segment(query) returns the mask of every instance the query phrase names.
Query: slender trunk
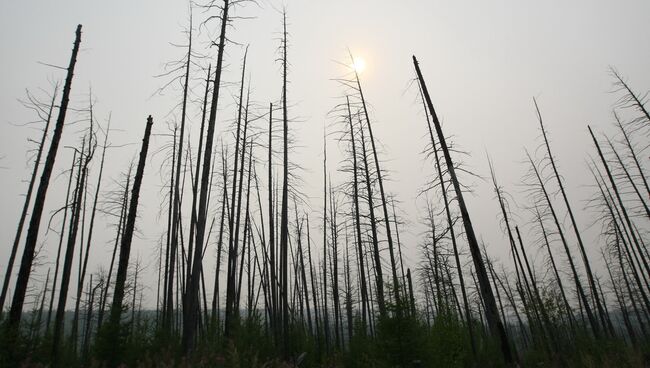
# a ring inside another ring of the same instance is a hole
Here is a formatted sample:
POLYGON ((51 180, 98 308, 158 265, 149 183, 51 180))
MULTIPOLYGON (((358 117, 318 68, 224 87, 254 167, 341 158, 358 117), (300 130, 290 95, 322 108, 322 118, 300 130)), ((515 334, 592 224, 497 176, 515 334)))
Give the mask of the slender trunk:
MULTIPOLYGON (((228 21, 229 0, 224 0, 224 4, 222 8, 221 27, 221 32, 219 37, 217 61, 210 112, 209 122, 206 137, 200 190, 200 196, 197 214, 196 235, 196 244, 204 244, 205 229, 207 214, 207 197, 210 190, 208 184, 210 177, 213 144, 217 109, 219 94, 223 61, 223 56, 225 48, 226 32, 228 21)), ((197 317, 197 313, 199 281, 202 265, 201 259, 202 255, 201 247, 197 246, 193 256, 192 271, 187 290, 186 302, 184 306, 184 318, 182 340, 183 351, 188 354, 194 348, 194 340, 197 317)))
POLYGON ((63 269, 57 309, 56 313, 52 343, 52 361, 58 365, 58 356, 60 348, 59 344, 63 333, 65 307, 67 300, 69 286, 72 270, 72 265, 79 224, 85 185, 85 181, 87 177, 87 168, 88 160, 84 158, 85 150, 85 140, 79 159, 77 178, 77 183, 75 191, 73 206, 64 261, 63 269))
POLYGON ((379 251, 377 229, 377 222, 374 211, 374 203, 372 187, 367 156, 367 152, 365 142, 364 130, 361 121, 359 121, 360 127, 361 149, 362 149, 361 153, 363 165, 363 171, 365 180, 366 192, 368 204, 370 225, 371 229, 371 239, 373 250, 372 254, 375 268, 376 284, 375 290, 377 294, 377 298, 380 314, 383 319, 386 316, 385 303, 384 299, 383 276, 381 261, 379 251))
POLYGON ((650 209, 644 198, 644 196, 639 190, 636 184, 622 159, 616 150, 613 144, 609 138, 606 139, 619 164, 629 182, 638 198, 641 204, 645 211, 647 217, 650 218, 650 209))
POLYGON ((619 73, 614 69, 610 68, 611 73, 617 81, 617 84, 620 85, 627 95, 625 101, 629 102, 633 108, 639 111, 643 116, 644 121, 648 124, 650 124, 650 114, 646 108, 644 102, 644 98, 637 95, 631 88, 623 79, 619 73))
POLYGON ((631 159, 633 159, 634 165, 642 181, 647 194, 650 195, 650 187, 646 178, 646 176, 639 161, 637 152, 634 148, 633 144, 631 142, 628 134, 619 119, 618 115, 615 113, 615 119, 616 117, 618 127, 621 131, 625 141, 625 144, 629 151, 631 159))
POLYGON ((28 229, 26 240, 11 306, 9 318, 9 323, 12 328, 17 330, 22 316, 23 307, 38 238, 38 234, 47 192, 64 126, 71 88, 75 65, 81 39, 81 25, 78 25, 71 58, 68 68, 58 115, 51 143, 42 173, 36 195, 28 229))
POLYGON ((173 293, 174 277, 177 251, 176 242, 173 242, 174 246, 172 246, 172 234, 175 230, 171 229, 176 226, 172 220, 174 211, 174 202, 175 196, 174 192, 175 184, 176 150, 177 128, 174 126, 172 150, 172 161, 168 197, 169 199, 168 206, 166 250, 164 288, 163 307, 163 329, 165 333, 170 334, 172 329, 172 322, 174 309, 173 304, 174 297, 173 293))
POLYGON ((88 263, 89 253, 92 242, 92 238, 99 196, 102 180, 102 176, 104 167, 105 157, 108 139, 108 133, 110 130, 110 124, 107 129, 104 142, 95 192, 93 202, 87 240, 85 255, 78 285, 75 309, 75 315, 73 327, 73 338, 76 336, 77 325, 80 303, 82 296, 83 287, 88 263))
POLYGON ((360 220, 358 172, 356 145, 353 122, 350 107, 349 98, 346 97, 348 112, 348 116, 350 128, 350 143, 352 148, 353 168, 353 191, 354 213, 354 219, 356 230, 356 235, 358 254, 358 260, 360 273, 359 277, 360 281, 362 310, 362 329, 365 333, 366 327, 366 308, 365 308, 367 297, 367 287, 365 281, 365 269, 363 259, 363 254, 362 237, 360 220))
POLYGON ((497 305, 490 285, 485 266, 480 251, 468 211, 466 207, 461 188, 455 173, 455 168, 449 152, 441 126, 435 111, 425 83, 415 56, 413 56, 413 60, 423 93, 427 102, 428 108, 435 126, 439 141, 445 158, 447 169, 454 187, 463 220, 471 254, 476 270, 480 287, 481 295, 485 303, 485 311, 488 322, 493 338, 499 341, 502 354, 506 364, 510 364, 514 361, 504 326, 498 315, 497 305))
POLYGON ((326 135, 324 129, 323 134, 323 213, 323 276, 322 296, 323 300, 323 322, 325 345, 326 352, 329 352, 329 344, 330 340, 329 335, 329 317, 327 291, 327 250, 328 246, 327 235, 327 222, 328 218, 327 211, 328 206, 327 205, 328 198, 327 193, 327 154, 326 135))
MULTIPOLYGON (((242 69, 236 129, 234 160, 232 191, 231 205, 230 209, 232 216, 229 222, 229 235, 227 269, 226 311, 225 322, 225 336, 230 338, 233 325, 233 303, 235 296, 235 282, 237 253, 236 248, 238 245, 241 202, 241 192, 243 177, 239 177, 239 189, 237 186, 239 160, 240 140, 242 113, 244 106, 244 90, 247 52, 246 48, 242 65, 242 69), (235 229, 235 220, 236 218, 237 224, 235 229), (238 208, 234 208, 237 204, 238 208)), ((242 145, 242 151, 245 151, 246 139, 245 136, 242 145)), ((242 152, 241 172, 243 173, 244 162, 242 152)), ((245 120, 244 125, 248 124, 245 120)))
POLYGON ((46 139, 51 121, 52 114, 54 110, 58 86, 56 86, 53 93, 48 114, 36 157, 34 161, 34 165, 20 218, 6 270, 1 293, 0 294, 0 315, 4 310, 4 305, 6 298, 16 256, 28 210, 40 162, 43 151, 46 143, 46 139))
MULTIPOLYGON (((382 205, 384 220, 386 227, 386 235, 388 244, 393 280, 396 301, 398 305, 400 298, 399 293, 396 262, 394 254, 394 248, 388 213, 386 196, 384 189, 382 173, 379 161, 374 137, 365 99, 362 90, 358 73, 355 68, 355 77, 357 86, 361 100, 370 140, 380 192, 380 196, 382 205)), ((382 273, 379 263, 377 266, 378 278, 382 285, 377 285, 378 293, 378 299, 381 315, 385 316, 385 308, 382 273)), ((375 262, 377 263, 378 254, 375 254, 375 262)), ((360 129, 363 133, 363 128, 360 129)))
POLYGON ((106 303, 115 261, 119 244, 124 230, 127 213, 129 195, 128 193, 130 186, 131 172, 131 168, 129 168, 122 198, 122 203, 120 212, 120 216, 118 221, 117 232, 114 242, 113 249, 106 282, 100 302, 100 307, 98 313, 98 323, 97 321, 98 331, 101 326, 103 321, 103 316, 105 311, 106 303))
POLYGON ((581 305, 585 310, 590 325, 595 336, 600 336, 600 329, 598 324, 589 305, 586 295, 578 274, 577 270, 561 225, 545 186, 545 182, 542 178, 536 165, 529 154, 526 152, 527 156, 543 194, 553 219, 562 243, 571 269, 581 305))
POLYGON ((310 336, 313 336, 314 331, 313 329, 311 313, 312 308, 310 308, 309 290, 308 290, 306 273, 303 250, 302 237, 302 223, 298 223, 298 213, 297 206, 294 201, 296 218, 298 249, 298 258, 300 270, 300 278, 304 295, 305 303, 305 307, 307 316, 308 328, 310 336))
MULTIPOLYGON (((120 332, 120 323, 123 307, 123 300, 125 292, 125 286, 132 242, 135 229, 135 224, 137 216, 137 212, 140 193, 147 156, 151 131, 153 123, 153 117, 148 116, 138 163, 134 180, 130 201, 128 214, 123 235, 121 239, 120 248, 120 252, 114 292, 110 314, 110 330, 109 343, 114 344, 120 332)), ((113 366, 120 359, 119 350, 119 346, 112 345, 111 354, 108 358, 113 366)))
POLYGON ((604 312, 596 286, 590 264, 585 249, 580 232, 577 225, 576 221, 560 176, 557 169, 554 158, 551 151, 546 132, 544 128, 543 121, 536 101, 534 98, 534 102, 547 153, 547 156, 550 162, 553 173, 556 180, 566 206, 567 210, 578 244, 579 248, 584 264, 589 283, 601 321, 602 327, 606 329, 606 326, 604 318, 604 312))
POLYGON ((221 211, 219 231, 217 246, 217 260, 215 274, 214 289, 212 303, 212 328, 216 330, 218 318, 218 303, 220 275, 221 259, 222 254, 224 222, 226 216, 225 212, 227 205, 227 175, 224 174, 224 183, 222 200, 221 205, 221 211))
POLYGON ((626 224, 630 232, 633 241, 639 253, 641 260, 646 272, 650 274, 650 266, 646 258, 643 253, 643 249, 633 231, 633 226, 617 186, 608 164, 590 126, 588 126, 589 131, 597 150, 599 156, 607 174, 610 184, 618 202, 621 211, 626 224))
POLYGON ((411 273, 410 268, 407 268, 407 276, 408 286, 410 298, 410 311, 411 315, 416 316, 416 308, 415 299, 413 291, 413 287, 411 273))
MULTIPOLYGON (((350 346, 350 343, 353 337, 353 312, 352 297, 351 276, 349 256, 349 248, 346 240, 345 269, 345 278, 346 294, 345 299, 346 305, 346 309, 348 340, 348 346, 350 346)), ((347 228, 346 230, 346 239, 347 237, 347 228)))
POLYGON ((548 253, 551 264, 558 287, 561 294, 564 306, 566 309, 567 317, 573 333, 574 331, 575 333, 574 318, 573 312, 570 306, 566 295, 564 289, 551 248, 546 230, 544 226, 542 218, 539 212, 537 207, 535 207, 536 218, 539 223, 543 238, 546 249, 548 253))
POLYGON ((426 107, 426 102, 422 93, 422 87, 418 86, 424 107, 425 115, 435 161, 436 170, 445 208, 445 213, 452 243, 454 254, 454 258, 459 278, 461 292, 463 300, 464 311, 467 318, 467 324, 469 336, 473 354, 476 354, 476 344, 472 325, 472 321, 470 309, 466 291, 464 278, 460 261, 457 242, 455 234, 454 225, 451 215, 447 190, 447 186, 444 179, 438 152, 430 120, 429 113, 426 107))
MULTIPOLYGON (((250 191, 252 159, 252 154, 250 154, 248 164, 248 172, 246 194, 246 208, 244 214, 245 219, 244 222, 243 237, 240 263, 239 270, 239 278, 236 277, 237 272, 236 259, 237 261, 238 247, 236 240, 234 244, 233 254, 234 254, 232 267, 233 271, 233 282, 237 279, 238 284, 233 291, 233 297, 231 311, 234 315, 236 320, 240 318, 239 305, 241 293, 241 288, 243 277, 244 264, 246 251, 250 251, 250 240, 247 247, 247 241, 249 240, 250 220, 250 215, 249 211, 250 207, 250 191)), ((242 185, 244 178, 244 172, 243 168, 246 160, 245 158, 246 150, 246 129, 245 127, 241 162, 242 160, 242 169, 240 172, 240 181, 238 205, 238 214, 240 211, 241 203, 242 185)), ((235 239, 237 239, 239 224, 236 225, 235 232, 235 239)), ((252 151, 252 140, 250 144, 252 151)))
POLYGON ((320 332, 320 321, 318 300, 318 294, 316 286, 316 280, 314 274, 313 261, 312 263, 311 243, 310 230, 309 219, 308 214, 306 218, 307 236, 307 249, 308 253, 310 278, 312 291, 312 295, 314 307, 315 322, 317 345, 318 351, 318 356, 320 356, 321 343, 320 332))
POLYGON ((335 342, 337 349, 340 349, 340 326, 339 322, 340 314, 339 287, 338 289, 338 236, 337 213, 337 209, 335 199, 332 191, 331 176, 329 181, 330 203, 330 220, 331 240, 332 250, 330 259, 331 261, 331 268, 330 272, 332 289, 333 303, 335 326, 335 342))
MULTIPOLYGON (((181 163, 183 160, 183 147, 185 139, 185 130, 187 110, 187 101, 189 85, 189 79, 192 51, 192 13, 190 9, 190 19, 188 39, 188 47, 183 85, 183 95, 181 109, 181 122, 178 140, 178 144, 176 161, 174 193, 172 220, 172 234, 171 239, 172 245, 172 249, 176 249, 178 238, 178 233, 182 226, 181 218, 181 199, 183 191, 180 183, 181 163)), ((188 249, 188 254, 192 254, 193 244, 194 240, 192 236, 195 228, 195 214, 192 210, 190 225, 190 233, 188 249)), ((191 258, 188 258, 187 265, 188 274, 183 276, 189 281, 189 271, 191 268, 191 258)), ((195 202, 196 194, 193 192, 193 202, 195 202)), ((185 181, 183 177, 183 189, 185 181)), ((201 246, 197 242, 197 247, 201 246)))
POLYGON ((283 348, 285 360, 290 354, 289 337, 289 333, 288 274, 288 198, 289 179, 288 142, 288 123, 287 100, 287 44, 286 13, 283 13, 283 30, 282 53, 282 75, 283 83, 282 87, 283 133, 283 176, 280 229, 281 271, 282 315, 283 348))
MULTIPOLYGON (((627 240, 623 233, 619 224, 620 213, 603 178, 596 176, 596 173, 593 173, 600 191, 602 197, 610 216, 615 229, 614 229, 617 240, 617 250, 619 246, 619 242, 623 243, 626 253, 629 265, 637 285, 646 309, 646 313, 650 312, 650 301, 645 290, 648 286, 647 281, 644 286, 640 278, 638 270, 631 253, 629 241, 630 239, 628 232, 623 224, 623 227, 627 240), (604 187, 607 192, 607 196, 603 189, 604 187)), ((627 280, 626 268, 623 268, 621 263, 621 268, 627 280)), ((638 258, 634 257, 639 265, 640 268, 640 263, 638 258)), ((644 272, 640 272, 646 282, 644 272)))
POLYGON ((32 336, 33 341, 38 338, 42 329, 42 318, 45 302, 47 292, 47 288, 49 283, 50 271, 50 267, 48 269, 41 298, 40 306, 39 307, 35 325, 35 330, 32 336))
POLYGON ((74 170, 76 159, 76 150, 73 155, 73 157, 69 177, 66 193, 66 198, 64 208, 64 214, 61 226, 57 251, 57 255, 55 265, 55 270, 50 299, 48 312, 46 324, 46 336, 49 331, 51 324, 51 320, 55 295, 56 285, 58 277, 60 258, 62 246, 63 242, 68 211, 69 206, 70 206, 69 202, 70 192, 72 180, 74 174, 74 170))
POLYGON ((405 278, 404 264, 402 254, 402 247, 399 232, 399 224, 397 218, 395 206, 395 202, 394 197, 391 197, 391 204, 393 216, 393 221, 395 228, 396 235, 396 239, 398 247, 399 260, 400 264, 401 278, 402 281, 395 287, 402 287, 402 283, 404 282, 405 278))

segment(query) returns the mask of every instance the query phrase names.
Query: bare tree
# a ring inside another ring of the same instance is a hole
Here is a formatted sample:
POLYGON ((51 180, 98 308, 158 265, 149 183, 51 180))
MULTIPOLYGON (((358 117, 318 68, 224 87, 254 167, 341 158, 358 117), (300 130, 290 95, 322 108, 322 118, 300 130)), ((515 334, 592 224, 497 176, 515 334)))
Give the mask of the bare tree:
POLYGON ((75 66, 81 40, 81 30, 82 26, 78 24, 72 53, 63 90, 62 98, 50 147, 46 159, 37 191, 28 229, 27 236, 13 298, 9 318, 10 325, 17 329, 21 319, 24 301, 35 252, 39 229, 50 179, 58 150, 59 143, 62 135, 69 99, 74 71, 75 66))

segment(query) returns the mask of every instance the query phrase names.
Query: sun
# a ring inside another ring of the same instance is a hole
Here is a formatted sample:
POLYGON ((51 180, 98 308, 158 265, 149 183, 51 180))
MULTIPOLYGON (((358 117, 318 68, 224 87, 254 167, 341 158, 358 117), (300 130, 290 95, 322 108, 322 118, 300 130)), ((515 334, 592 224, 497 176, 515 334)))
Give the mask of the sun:
POLYGON ((360 73, 364 71, 366 67, 366 63, 364 59, 359 57, 354 57, 353 62, 351 66, 357 73, 360 73))

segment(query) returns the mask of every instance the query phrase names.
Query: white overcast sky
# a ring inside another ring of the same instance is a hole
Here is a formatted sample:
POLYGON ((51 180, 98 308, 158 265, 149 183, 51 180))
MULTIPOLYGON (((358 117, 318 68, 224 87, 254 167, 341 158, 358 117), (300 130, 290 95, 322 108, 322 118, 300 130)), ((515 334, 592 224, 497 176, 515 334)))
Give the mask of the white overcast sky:
MULTIPOLYGON (((614 101, 608 65, 615 66, 639 93, 650 88, 649 1, 386 1, 382 0, 274 1, 259 0, 259 6, 250 5, 236 13, 255 18, 236 21, 228 31, 230 40, 249 45, 249 68, 255 102, 264 105, 280 96, 280 67, 275 60, 281 21, 280 9, 286 4, 290 35, 290 79, 289 96, 298 148, 290 159, 303 166, 304 192, 311 197, 314 220, 321 209, 323 124, 332 122, 326 115, 343 91, 332 79, 340 76, 343 68, 334 61, 347 61, 346 48, 365 60, 367 68, 362 75, 366 97, 370 103, 376 138, 382 143, 384 168, 390 171, 387 190, 397 195, 403 215, 412 223, 401 229, 411 266, 418 260, 417 240, 424 203, 416 195, 433 171, 421 153, 427 142, 425 122, 415 88, 409 86, 414 74, 410 55, 417 55, 445 130, 462 149, 472 154, 464 161, 476 174, 489 176, 485 151, 492 156, 502 185, 524 205, 520 183, 525 170, 523 148, 536 149, 539 133, 532 98, 538 99, 568 191, 583 230, 593 221, 593 213, 581 210, 593 191, 585 162, 594 151, 585 126, 590 123, 598 132, 610 132, 614 101)), ((16 99, 24 97, 24 90, 50 89, 48 80, 63 79, 63 72, 39 63, 67 66, 77 23, 83 24, 82 42, 73 87, 71 107, 84 108, 90 86, 96 99, 96 117, 103 124, 112 113, 113 146, 108 160, 103 190, 115 188, 114 181, 137 153, 147 115, 154 115, 154 134, 163 134, 176 115, 168 115, 180 92, 170 89, 165 96, 151 96, 165 81, 153 77, 163 72, 165 62, 181 58, 184 52, 169 43, 184 44, 183 30, 189 21, 186 1, 121 0, 109 1, 28 1, 1 1, 0 8, 0 187, 0 269, 3 275, 31 167, 28 138, 38 138, 38 130, 20 125, 35 118, 16 99)), ((159 172, 162 154, 156 155, 148 163, 138 225, 142 229, 132 254, 149 262, 148 283, 153 289, 156 268, 153 252, 164 229, 165 219, 160 197, 161 181, 159 172)), ((507 247, 496 219, 498 208, 488 183, 474 180, 476 193, 468 198, 477 233, 487 242, 489 253, 506 261, 507 247)), ((47 198, 46 216, 63 203, 65 178, 58 175, 70 165, 70 150, 61 146, 55 169, 55 181, 47 198)), ((98 219, 98 243, 92 250, 90 271, 108 263, 112 230, 106 228, 106 217, 98 219)), ((232 120, 235 85, 228 85, 220 102, 216 128, 220 133, 232 120)), ((235 83, 239 77, 243 46, 227 45, 225 81, 235 83)), ((55 235, 40 236, 45 242, 43 263, 35 272, 42 277, 55 255, 55 235)), ((213 55, 215 51, 206 47, 207 34, 217 32, 218 22, 203 26, 196 42, 198 51, 213 55)), ((335 172, 341 155, 335 142, 329 141, 329 169, 337 183, 345 178, 335 172)), ((64 145, 78 143, 81 123, 64 128, 64 145)), ((597 231, 590 231, 589 254, 598 257, 597 231)), ((170 139, 161 135, 154 137, 151 152, 159 150, 170 139)), ((189 120, 196 132, 199 120, 194 109, 189 120)), ((196 9, 193 16, 198 24, 207 15, 196 9)), ((527 218, 521 210, 518 222, 524 224, 527 218)), ((213 258, 206 258, 206 267, 212 267, 213 258)), ((72 112, 70 121, 80 118, 72 112)))

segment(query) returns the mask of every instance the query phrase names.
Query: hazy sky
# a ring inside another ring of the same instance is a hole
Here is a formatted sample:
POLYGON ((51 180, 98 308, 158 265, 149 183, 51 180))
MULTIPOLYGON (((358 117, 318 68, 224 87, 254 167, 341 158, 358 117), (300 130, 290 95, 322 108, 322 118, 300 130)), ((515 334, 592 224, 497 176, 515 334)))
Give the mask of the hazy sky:
MULTIPOLYGON (((424 201, 416 196, 433 171, 421 152, 427 143, 425 122, 416 89, 410 84, 414 76, 411 54, 418 57, 445 131, 462 149, 471 153, 464 161, 477 174, 488 177, 486 151, 492 156, 502 185, 524 206, 521 183, 525 147, 534 150, 540 139, 532 97, 538 99, 568 191, 583 230, 592 223, 593 213, 581 210, 593 191, 585 162, 593 151, 585 125, 590 124, 598 131, 611 132, 612 108, 615 101, 607 66, 616 66, 638 92, 650 88, 650 48, 648 44, 649 1, 367 1, 260 1, 258 6, 250 5, 236 13, 255 18, 235 21, 228 37, 242 45, 228 44, 225 57, 227 86, 219 105, 217 128, 219 134, 231 124, 244 44, 249 44, 249 67, 253 100, 262 107, 280 98, 280 65, 275 60, 281 21, 280 9, 286 4, 290 36, 290 111, 298 147, 290 159, 303 166, 304 192, 310 197, 315 219, 321 208, 323 125, 334 122, 327 115, 343 91, 333 80, 345 71, 336 61, 348 62, 346 48, 365 60, 367 68, 361 76, 374 124, 375 135, 382 145, 383 167, 390 171, 386 189, 401 201, 401 212, 410 223, 401 229, 411 266, 418 260, 418 239, 424 201)), ((165 226, 165 210, 161 209, 161 166, 165 153, 156 153, 169 142, 168 127, 180 113, 172 108, 181 96, 176 84, 162 96, 150 96, 168 80, 153 77, 165 71, 165 62, 181 59, 185 51, 170 44, 185 44, 184 28, 188 25, 188 7, 186 1, 4 1, 0 3, 0 112, 0 244, 0 268, 3 274, 21 207, 31 166, 28 138, 40 137, 36 128, 21 126, 35 117, 18 102, 27 87, 40 96, 39 88, 50 90, 49 80, 62 80, 63 72, 39 63, 67 66, 77 23, 83 24, 82 42, 73 85, 71 107, 85 108, 90 87, 95 99, 95 115, 102 125, 112 113, 112 148, 109 156, 102 190, 115 189, 118 177, 137 153, 147 114, 155 119, 152 153, 146 171, 138 225, 142 232, 133 249, 132 260, 140 255, 149 266, 147 280, 152 288, 156 269, 153 255, 165 226)), ((467 199, 477 232, 487 242, 489 254, 503 258, 508 249, 496 219, 499 210, 488 183, 474 180, 476 192, 467 199)), ((63 204, 65 177, 60 175, 70 164, 71 150, 63 147, 78 143, 84 122, 67 125, 55 168, 56 181, 47 196, 46 216, 63 204)), ((92 250, 90 271, 106 265, 110 256, 108 218, 98 219, 97 243, 92 250)), ((198 27, 207 15, 195 8, 196 50, 211 56, 216 52, 205 41, 218 30, 218 21, 198 27)), ((55 257, 55 234, 42 230, 44 263, 35 270, 41 278, 55 257)), ((341 156, 336 142, 329 140, 329 168, 336 183, 346 179, 336 170, 341 156)), ((597 231, 589 231, 588 252, 595 258, 600 244, 595 243, 597 231)), ((203 93, 198 68, 193 71, 195 97, 203 93)), ((190 130, 196 132, 199 121, 195 105, 190 112, 190 130)), ((69 122, 80 119, 81 114, 70 113, 69 122)), ((206 267, 213 268, 214 260, 206 256, 206 267)), ((517 222, 527 222, 524 210, 517 222)), ((94 186, 96 169, 90 179, 94 186)))

